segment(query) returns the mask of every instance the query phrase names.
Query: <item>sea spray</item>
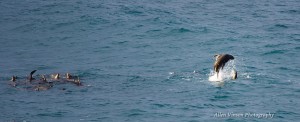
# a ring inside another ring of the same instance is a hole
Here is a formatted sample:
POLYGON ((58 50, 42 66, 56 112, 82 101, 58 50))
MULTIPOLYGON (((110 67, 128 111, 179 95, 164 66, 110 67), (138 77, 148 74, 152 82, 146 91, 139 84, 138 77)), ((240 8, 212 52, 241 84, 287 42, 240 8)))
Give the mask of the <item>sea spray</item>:
POLYGON ((233 61, 229 61, 227 65, 223 68, 225 69, 220 70, 218 74, 215 71, 211 70, 209 76, 208 80, 211 81, 225 81, 231 79, 232 79, 232 73, 235 69, 235 62, 233 61))

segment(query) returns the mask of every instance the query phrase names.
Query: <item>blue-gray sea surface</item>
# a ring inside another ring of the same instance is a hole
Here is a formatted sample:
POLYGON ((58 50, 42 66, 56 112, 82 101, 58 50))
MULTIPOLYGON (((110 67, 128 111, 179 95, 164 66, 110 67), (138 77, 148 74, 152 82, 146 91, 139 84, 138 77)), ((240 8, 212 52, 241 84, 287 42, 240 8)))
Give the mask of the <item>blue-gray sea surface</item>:
POLYGON ((212 0, 88 0, 84 1, 76 0, 1 0, 0 5, 0 114, 0 121, 24 121, 28 122, 49 121, 66 121, 149 122, 163 122, 240 121, 299 121, 300 113, 300 2, 296 0, 236 0, 232 1, 212 0), (8 85, 10 77, 14 74, 24 79, 33 69, 37 69, 36 74, 64 73, 68 72, 80 76, 83 86, 78 86, 69 84, 57 85, 47 91, 21 90, 8 85), (220 53, 227 53, 235 56, 234 65, 238 73, 238 80, 228 80, 221 86, 215 85, 207 79, 213 68, 214 59, 213 55, 220 53), (273 118, 245 117, 219 117, 215 114, 219 112, 240 114, 249 113, 263 114, 268 113, 274 114, 273 118))

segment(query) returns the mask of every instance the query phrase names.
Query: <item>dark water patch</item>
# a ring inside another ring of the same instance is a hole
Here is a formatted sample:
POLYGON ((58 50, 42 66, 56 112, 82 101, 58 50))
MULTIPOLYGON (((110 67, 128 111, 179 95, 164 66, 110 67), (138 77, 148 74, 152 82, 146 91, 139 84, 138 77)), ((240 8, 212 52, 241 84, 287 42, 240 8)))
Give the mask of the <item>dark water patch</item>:
POLYGON ((291 45, 291 43, 281 43, 279 44, 267 44, 263 47, 270 48, 276 48, 281 47, 287 45, 291 45))
POLYGON ((137 35, 133 35, 132 37, 138 39, 143 39, 147 36, 143 34, 135 34, 137 35))
POLYGON ((266 61, 268 62, 264 62, 268 64, 274 64, 272 65, 278 64, 279 64, 279 63, 271 61, 266 61))
POLYGON ((211 30, 207 27, 199 27, 195 28, 197 30, 195 31, 201 34, 206 34, 212 32, 212 30, 211 30))
POLYGON ((56 24, 54 24, 56 25, 51 28, 52 30, 64 27, 73 25, 77 23, 78 22, 72 21, 69 21, 65 22, 60 22, 56 24))
POLYGON ((175 58, 171 59, 167 59, 164 61, 169 62, 176 62, 183 61, 183 59, 179 58, 175 58))
POLYGON ((180 90, 182 91, 177 91, 173 93, 180 94, 186 94, 192 92, 189 90, 180 90))
POLYGON ((205 107, 212 108, 213 108, 217 105, 212 104, 208 104, 206 103, 202 105, 205 107))
POLYGON ((128 117, 132 117, 144 115, 147 111, 146 111, 139 109, 132 109, 128 111, 127 115, 128 117))
POLYGON ((139 15, 143 15, 143 12, 134 10, 130 10, 125 12, 126 14, 139 15))
POLYGON ((122 40, 118 40, 120 41, 115 41, 111 43, 114 45, 122 45, 128 43, 130 41, 122 40))
POLYGON ((118 11, 122 12, 126 13, 125 14, 137 16, 143 16, 144 14, 145 9, 144 11, 145 8, 142 6, 131 6, 121 5, 120 10, 118 11))
POLYGON ((288 26, 283 24, 277 24, 273 26, 276 26, 274 27, 281 28, 288 28, 288 26))
POLYGON ((300 92, 300 89, 296 89, 298 90, 295 90, 295 92, 300 92))
POLYGON ((224 101, 229 100, 227 99, 231 97, 230 96, 224 95, 218 95, 214 96, 214 97, 209 99, 209 100, 214 102, 217 101, 224 101))
POLYGON ((146 79, 140 76, 130 76, 127 81, 132 82, 137 82, 146 81, 146 79))
POLYGON ((142 45, 138 45, 133 47, 136 48, 141 49, 139 48, 143 49, 147 48, 151 48, 152 46, 148 44, 144 44, 142 45))
POLYGON ((50 45, 46 43, 41 42, 37 44, 38 46, 45 47, 49 47, 50 45))
POLYGON ((169 32, 173 34, 179 33, 178 34, 182 33, 192 32, 194 32, 190 30, 185 28, 180 28, 178 29, 173 29, 169 32))
POLYGON ((38 116, 42 116, 55 117, 65 117, 63 116, 69 112, 60 111, 59 112, 51 113, 40 113, 36 115, 38 116))
POLYGON ((32 23, 28 23, 30 24, 20 25, 12 29, 11 31, 16 31, 25 32, 29 32, 37 29, 37 25, 32 23))
POLYGON ((225 44, 232 43, 238 41, 237 39, 233 38, 216 38, 218 39, 214 39, 208 42, 208 44, 212 45, 221 44, 225 44))
POLYGON ((52 66, 40 64, 41 65, 38 65, 36 69, 39 71, 36 73, 41 74, 43 74, 43 69, 44 71, 48 70, 52 70, 58 68, 56 66, 52 66))
POLYGON ((271 50, 273 51, 269 51, 262 54, 264 56, 270 55, 283 54, 287 51, 285 50, 271 50))
POLYGON ((218 100, 230 98, 230 96, 226 95, 216 95, 214 96, 215 100, 218 100))
POLYGON ((170 104, 165 104, 155 103, 150 105, 153 106, 155 108, 160 108, 158 109, 166 107, 168 108, 173 106, 170 104))
POLYGON ((293 70, 286 67, 280 67, 276 69, 281 70, 287 71, 288 70, 294 71, 293 70))
POLYGON ((163 31, 160 29, 154 29, 146 31, 146 33, 157 33, 163 31))
POLYGON ((292 14, 300 14, 300 10, 296 10, 292 9, 293 10, 288 10, 280 11, 281 13, 292 14))
POLYGON ((267 31, 279 31, 284 30, 289 28, 289 26, 284 24, 276 24, 272 26, 267 28, 267 31))
MULTIPOLYGON (((103 3, 90 3, 86 6, 88 7, 96 10, 99 9, 110 9, 103 3)), ((82 1, 79 1, 75 3, 82 5, 80 4, 83 4, 82 1)))
POLYGON ((251 15, 255 18, 264 18, 262 19, 267 18, 269 17, 265 14, 269 11, 259 10, 261 11, 254 11, 256 12, 251 15))
POLYGON ((259 39, 264 38, 258 35, 244 35, 240 38, 247 39, 259 39))
POLYGON ((92 26, 99 25, 101 24, 102 25, 110 23, 110 21, 106 19, 105 19, 102 17, 97 16, 83 15, 84 16, 80 16, 80 19, 84 21, 82 22, 85 22, 89 24, 90 25, 94 25, 92 26))
POLYGON ((197 109, 203 109, 206 108, 202 106, 204 105, 189 105, 190 108, 197 109))
POLYGON ((277 110, 275 113, 274 117, 276 118, 278 118, 276 117, 281 118, 289 119, 294 120, 290 117, 295 116, 293 117, 297 116, 295 117, 300 117, 300 115, 297 113, 291 111, 281 110, 277 110))
POLYGON ((83 71, 84 70, 79 70, 74 74, 82 78, 87 78, 92 79, 103 76, 98 73, 103 70, 100 69, 98 68, 93 68, 83 71))

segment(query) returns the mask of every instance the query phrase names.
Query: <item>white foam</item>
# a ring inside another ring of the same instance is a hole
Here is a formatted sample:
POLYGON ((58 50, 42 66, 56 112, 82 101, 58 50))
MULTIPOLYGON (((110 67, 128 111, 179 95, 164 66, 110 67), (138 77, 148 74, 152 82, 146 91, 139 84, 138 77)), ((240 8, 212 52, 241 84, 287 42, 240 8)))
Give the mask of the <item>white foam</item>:
POLYGON ((230 80, 231 79, 233 74, 232 73, 235 68, 235 66, 234 61, 230 61, 224 68, 223 71, 221 68, 217 77, 217 73, 211 70, 208 80, 210 81, 217 82, 222 82, 228 80, 230 80))
POLYGON ((223 79, 223 73, 221 70, 217 76, 217 73, 213 73, 213 75, 209 76, 209 81, 223 81, 224 77, 223 79))

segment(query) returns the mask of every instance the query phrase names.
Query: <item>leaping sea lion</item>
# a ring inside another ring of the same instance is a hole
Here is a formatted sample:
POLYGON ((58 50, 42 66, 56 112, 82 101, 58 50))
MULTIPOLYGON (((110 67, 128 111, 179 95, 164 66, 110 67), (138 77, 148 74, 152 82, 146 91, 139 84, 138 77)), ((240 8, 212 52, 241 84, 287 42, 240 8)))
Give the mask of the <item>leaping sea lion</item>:
POLYGON ((217 54, 214 56, 216 59, 216 60, 214 64, 214 70, 217 74, 217 78, 219 73, 220 68, 222 68, 223 69, 225 65, 229 60, 233 60, 235 58, 231 55, 227 54, 217 54))

